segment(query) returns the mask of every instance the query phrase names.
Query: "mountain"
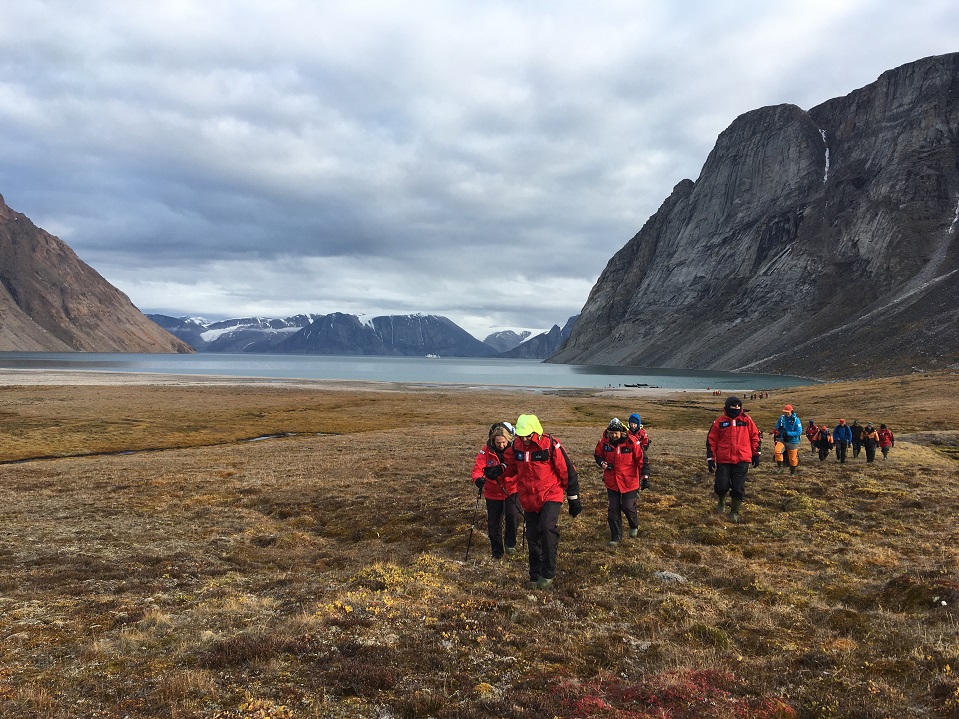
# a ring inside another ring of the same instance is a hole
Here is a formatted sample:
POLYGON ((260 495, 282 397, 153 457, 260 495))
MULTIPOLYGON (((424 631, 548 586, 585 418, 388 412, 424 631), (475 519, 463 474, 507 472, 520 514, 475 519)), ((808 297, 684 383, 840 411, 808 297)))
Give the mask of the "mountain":
POLYGON ((501 353, 496 356, 504 358, 546 359, 554 355, 561 346, 570 336, 578 316, 574 316, 569 318, 562 329, 556 324, 547 332, 535 336, 512 349, 501 353))
POLYGON ((157 314, 148 314, 147 317, 201 352, 216 352, 235 353, 254 352, 269 353, 293 334, 307 326, 321 315, 298 315, 282 319, 247 318, 233 319, 211 323, 199 318, 178 318, 157 314))
POLYGON ((72 351, 157 353, 190 353, 192 348, 146 318, 127 297, 81 260, 64 242, 36 226, 24 215, 9 208, 0 195, 0 351, 67 352, 72 351))
POLYGON ((488 335, 482 342, 490 346, 497 352, 505 352, 510 350, 517 346, 533 334, 527 330, 520 333, 519 334, 512 330, 505 330, 488 335))
POLYGON ((719 137, 696 181, 682 180, 640 231, 611 259, 594 286, 568 341, 549 361, 768 372, 823 377, 854 377, 957 366, 959 355, 959 241, 959 53, 927 58, 883 73, 875 83, 805 111, 793 105, 766 107, 741 115, 719 137))
POLYGON ((340 355, 442 356, 451 357, 487 357, 496 354, 495 348, 481 342, 446 317, 431 315, 398 315, 373 317, 369 322, 363 322, 355 315, 334 313, 325 315, 299 315, 282 319, 247 318, 210 322, 196 318, 175 318, 163 315, 148 315, 153 321, 203 352, 258 353, 340 355))

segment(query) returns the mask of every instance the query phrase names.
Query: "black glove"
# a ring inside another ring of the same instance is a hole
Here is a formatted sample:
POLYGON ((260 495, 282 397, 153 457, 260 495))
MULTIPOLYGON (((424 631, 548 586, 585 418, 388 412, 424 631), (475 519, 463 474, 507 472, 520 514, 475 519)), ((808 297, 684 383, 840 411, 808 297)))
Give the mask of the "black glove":
POLYGON ((478 489, 478 492, 482 492, 484 488, 486 480, 484 477, 480 477, 474 481, 478 489))
POLYGON ((503 465, 493 465, 484 467, 483 471, 486 478, 495 480, 500 477, 503 473, 503 465))
POLYGON ((575 498, 569 498, 568 500, 569 510, 570 516, 574 518, 578 516, 583 510, 582 501, 577 497, 575 498))
POLYGON ((761 454, 758 452, 752 454, 752 467, 757 468, 760 464, 761 454))
POLYGON ((714 473, 716 468, 716 463, 714 459, 711 458, 707 460, 707 468, 709 473, 714 473))
POLYGON ((643 475, 641 479, 640 489, 643 490, 649 489, 650 485, 649 475, 643 475))

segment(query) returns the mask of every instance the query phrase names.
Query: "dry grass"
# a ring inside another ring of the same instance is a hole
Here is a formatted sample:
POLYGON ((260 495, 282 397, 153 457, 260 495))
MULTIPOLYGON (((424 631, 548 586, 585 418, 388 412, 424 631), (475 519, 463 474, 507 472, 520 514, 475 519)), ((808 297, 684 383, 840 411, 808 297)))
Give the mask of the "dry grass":
POLYGON ((800 476, 777 475, 769 463, 751 471, 743 525, 710 514, 714 502, 703 460, 705 431, 723 399, 694 393, 628 401, 579 391, 546 395, 456 391, 348 392, 254 387, 7 387, 0 419, 0 457, 9 461, 41 456, 53 459, 5 465, 0 490, 0 715, 16 717, 860 717, 959 717, 959 465, 951 454, 959 419, 953 376, 937 375, 802 388, 746 403, 762 428, 770 428, 784 400, 795 404, 802 418, 886 421, 898 434, 890 460, 841 466, 802 454, 800 476), (491 421, 533 410, 568 447, 581 472, 586 511, 575 521, 563 516, 557 588, 546 592, 525 589, 525 559, 493 562, 483 532, 474 535, 470 559, 463 561, 474 498, 467 476, 491 421), (640 410, 653 435, 653 489, 642 496, 640 538, 608 550, 604 492, 590 453, 606 420, 640 410), (661 570, 680 574, 685 583, 663 583, 654 575, 661 570), (77 457, 70 454, 148 449, 163 451, 77 457), (291 436, 256 443, 236 440, 289 432, 291 436))

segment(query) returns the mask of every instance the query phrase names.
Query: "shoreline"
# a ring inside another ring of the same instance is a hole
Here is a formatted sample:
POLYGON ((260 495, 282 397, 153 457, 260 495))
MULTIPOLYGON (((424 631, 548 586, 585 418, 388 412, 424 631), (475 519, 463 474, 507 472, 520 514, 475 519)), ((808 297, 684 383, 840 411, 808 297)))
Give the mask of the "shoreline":
POLYGON ((136 386, 141 385, 175 387, 231 386, 346 391, 392 392, 458 391, 467 392, 510 392, 581 395, 604 397, 662 397, 676 395, 710 395, 713 390, 705 389, 700 390, 653 387, 638 387, 596 388, 569 386, 525 386, 424 382, 403 382, 372 380, 350 380, 266 377, 202 374, 175 374, 140 372, 121 372, 98 370, 2 369, 0 371, 0 386, 136 386))

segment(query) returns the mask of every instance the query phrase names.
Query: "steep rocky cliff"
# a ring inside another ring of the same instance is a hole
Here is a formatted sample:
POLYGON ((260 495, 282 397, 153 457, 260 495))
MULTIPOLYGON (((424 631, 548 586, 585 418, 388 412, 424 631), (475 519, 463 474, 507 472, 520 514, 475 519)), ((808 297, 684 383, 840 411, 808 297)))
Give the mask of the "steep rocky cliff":
POLYGON ((885 73, 873 84, 805 111, 793 105, 766 107, 742 115, 720 135, 696 182, 683 180, 646 224, 611 260, 596 283, 566 344, 550 361, 766 372, 847 378, 959 364, 959 241, 959 53, 923 59, 885 73))
POLYGON ((75 351, 155 353, 192 352, 192 348, 147 319, 123 294, 77 257, 65 243, 36 226, 24 215, 11 210, 0 196, 0 351, 75 351))

